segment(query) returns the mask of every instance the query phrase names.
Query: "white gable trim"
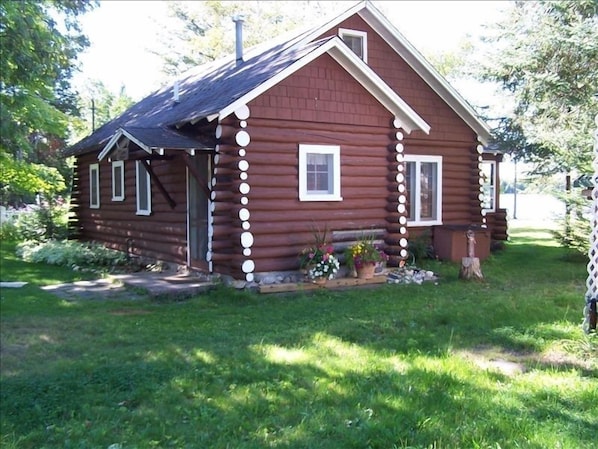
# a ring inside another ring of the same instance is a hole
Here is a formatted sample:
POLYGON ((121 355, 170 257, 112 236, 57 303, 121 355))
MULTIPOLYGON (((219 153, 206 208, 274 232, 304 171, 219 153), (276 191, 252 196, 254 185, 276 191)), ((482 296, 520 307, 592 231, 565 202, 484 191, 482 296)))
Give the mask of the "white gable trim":
POLYGON ((145 144, 128 132, 122 128, 119 128, 117 131, 108 142, 99 154, 98 156, 98 160, 103 160, 113 149, 120 137, 124 136, 135 143, 141 148, 149 154, 151 154, 152 150, 149 146, 145 144))
POLYGON ((329 54, 357 81, 390 112, 400 119, 403 129, 409 133, 414 130, 419 130, 429 133, 430 126, 376 74, 373 70, 358 57, 337 36, 331 38, 311 52, 254 89, 219 111, 220 120, 231 114, 239 107, 246 104, 320 56, 325 53, 329 54))
POLYGON ((346 11, 316 29, 304 38, 304 42, 309 42, 321 35, 323 30, 332 30, 345 20, 357 13, 376 32, 394 49, 397 54, 403 58, 406 62, 455 112, 477 135, 481 143, 487 145, 491 138, 490 127, 479 118, 477 113, 468 103, 420 53, 368 0, 358 3, 346 11))
POLYGON ((359 11, 359 15, 404 59, 407 63, 477 134, 482 144, 487 145, 491 137, 490 129, 487 124, 480 120, 476 112, 469 104, 423 56, 378 10, 367 4, 359 11))

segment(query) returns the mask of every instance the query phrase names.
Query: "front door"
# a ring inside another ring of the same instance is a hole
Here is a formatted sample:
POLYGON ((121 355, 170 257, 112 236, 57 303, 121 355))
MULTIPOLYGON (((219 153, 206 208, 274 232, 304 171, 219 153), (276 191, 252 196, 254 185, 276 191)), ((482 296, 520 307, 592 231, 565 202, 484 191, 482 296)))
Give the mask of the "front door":
POLYGON ((209 179, 210 157, 208 153, 197 153, 188 159, 194 170, 188 169, 188 203, 187 207, 188 213, 188 256, 191 267, 203 269, 207 269, 208 232, 209 200, 207 193, 207 180, 209 179), (199 176, 194 176, 194 172, 199 176))

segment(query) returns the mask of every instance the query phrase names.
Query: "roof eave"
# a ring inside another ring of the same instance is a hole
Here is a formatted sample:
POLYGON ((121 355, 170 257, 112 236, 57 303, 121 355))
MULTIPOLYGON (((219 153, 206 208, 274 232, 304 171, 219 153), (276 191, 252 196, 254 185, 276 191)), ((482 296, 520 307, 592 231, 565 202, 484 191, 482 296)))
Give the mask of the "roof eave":
POLYGON ((404 101, 364 62, 359 58, 337 37, 332 37, 308 54, 291 64, 266 82, 249 92, 219 111, 219 119, 223 119, 267 90, 323 54, 328 53, 355 79, 387 109, 395 115, 401 122, 403 129, 409 133, 414 130, 420 130, 426 133, 430 132, 430 126, 404 101))
POLYGON ((400 97, 364 62, 351 50, 343 44, 331 47, 328 53, 390 112, 399 120, 403 129, 408 133, 419 129, 428 135, 430 131, 430 125, 420 116, 400 97))

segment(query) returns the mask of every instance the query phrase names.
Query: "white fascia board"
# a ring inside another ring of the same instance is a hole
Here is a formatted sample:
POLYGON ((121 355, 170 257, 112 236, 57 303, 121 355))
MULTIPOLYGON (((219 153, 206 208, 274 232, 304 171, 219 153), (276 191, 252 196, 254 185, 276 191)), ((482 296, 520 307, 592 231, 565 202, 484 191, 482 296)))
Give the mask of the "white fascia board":
POLYGON ((123 134, 123 131, 120 127, 117 131, 111 138, 98 155, 97 159, 100 161, 103 160, 112 149, 112 148, 123 134))
POLYGON ((122 128, 119 128, 112 137, 99 154, 98 156, 98 160, 102 160, 112 151, 114 146, 117 142, 120 137, 124 135, 126 137, 131 141, 132 141, 149 154, 152 154, 152 149, 147 145, 142 142, 138 139, 122 128))
POLYGON ((478 134, 479 140, 486 146, 491 138, 490 129, 487 124, 480 120, 476 112, 462 96, 454 89, 404 36, 376 9, 368 5, 357 13, 386 41, 428 85, 478 134))
POLYGON ((388 110, 392 113, 401 121, 403 129, 409 133, 415 130, 420 130, 429 135, 430 129, 430 125, 421 117, 401 98, 364 62, 351 50, 339 40, 341 38, 335 38, 336 44, 329 49, 328 53, 355 79, 388 110))
POLYGON ((123 134, 132 141, 149 154, 153 153, 152 152, 152 148, 135 137, 131 134, 125 130, 123 128, 123 134))
POLYGON ((336 36, 329 40, 267 81, 238 99, 224 108, 219 113, 219 119, 221 120, 231 114, 239 107, 246 104, 320 56, 325 53, 329 53, 337 62, 382 104, 391 112, 401 119, 406 131, 410 133, 413 129, 419 129, 429 134, 430 126, 411 108, 360 59, 336 36))

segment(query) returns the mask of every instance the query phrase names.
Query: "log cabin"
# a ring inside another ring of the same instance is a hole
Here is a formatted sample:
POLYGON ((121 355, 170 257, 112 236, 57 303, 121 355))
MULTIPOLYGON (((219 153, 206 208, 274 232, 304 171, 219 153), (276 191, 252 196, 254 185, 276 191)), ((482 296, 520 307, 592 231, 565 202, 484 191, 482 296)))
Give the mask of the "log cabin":
MULTIPOLYGON (((172 85, 161 88, 68 149, 66 155, 76 158, 72 198, 74 238, 96 242, 126 252, 252 282, 269 273, 299 270, 299 251, 313 243, 314 228, 327 229, 332 244, 340 251, 363 232, 374 233, 390 257, 388 264, 396 265, 409 256, 409 238, 449 225, 497 227, 499 237, 504 235, 504 224, 495 218, 498 196, 484 205, 484 149, 491 137, 489 128, 462 97, 370 2, 360 2, 332 19, 288 38, 244 50, 240 41, 242 21, 236 21, 237 42, 235 55, 192 69, 172 85)), ((498 186, 496 165, 493 174, 494 188, 498 186)))

